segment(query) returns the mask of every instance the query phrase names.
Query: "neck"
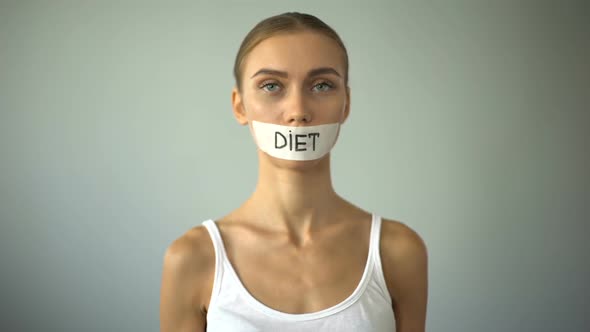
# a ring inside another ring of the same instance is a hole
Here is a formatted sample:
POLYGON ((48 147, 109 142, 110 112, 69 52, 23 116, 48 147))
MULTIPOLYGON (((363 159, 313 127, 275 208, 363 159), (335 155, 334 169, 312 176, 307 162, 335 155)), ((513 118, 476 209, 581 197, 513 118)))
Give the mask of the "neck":
POLYGON ((255 191, 244 206, 251 216, 268 227, 281 232, 295 233, 304 238, 312 232, 314 228, 330 221, 328 216, 333 215, 336 210, 343 205, 344 200, 336 194, 332 186, 330 170, 330 159, 329 155, 317 161, 308 161, 304 162, 296 161, 271 160, 269 156, 259 151, 259 170, 258 181, 255 191))

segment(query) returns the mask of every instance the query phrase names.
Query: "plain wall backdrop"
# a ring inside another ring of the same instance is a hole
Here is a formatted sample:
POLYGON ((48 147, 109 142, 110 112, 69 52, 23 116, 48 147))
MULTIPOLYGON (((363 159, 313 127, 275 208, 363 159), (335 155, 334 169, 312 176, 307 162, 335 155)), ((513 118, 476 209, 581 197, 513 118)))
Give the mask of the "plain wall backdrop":
POLYGON ((231 115, 232 63, 245 34, 261 19, 287 11, 309 12, 329 24, 342 36, 350 55, 351 114, 331 155, 335 190, 362 208, 406 223, 422 236, 429 249, 429 280, 428 331, 590 331, 590 171, 590 7, 586 1, 319 1, 0 1, 0 331, 158 331, 161 270, 165 248, 176 238, 208 218, 218 218, 240 205, 253 191, 257 174, 256 147, 246 127, 240 127, 231 115))

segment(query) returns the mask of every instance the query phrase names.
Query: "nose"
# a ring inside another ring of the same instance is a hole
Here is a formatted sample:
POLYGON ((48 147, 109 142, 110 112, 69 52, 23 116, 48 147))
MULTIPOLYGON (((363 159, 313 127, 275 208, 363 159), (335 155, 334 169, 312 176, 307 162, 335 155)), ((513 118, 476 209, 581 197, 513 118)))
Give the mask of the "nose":
POLYGON ((298 91, 299 92, 293 92, 288 98, 287 102, 285 106, 286 110, 284 113, 285 121, 290 125, 298 125, 302 123, 308 123, 312 120, 311 113, 307 104, 303 93, 298 91))

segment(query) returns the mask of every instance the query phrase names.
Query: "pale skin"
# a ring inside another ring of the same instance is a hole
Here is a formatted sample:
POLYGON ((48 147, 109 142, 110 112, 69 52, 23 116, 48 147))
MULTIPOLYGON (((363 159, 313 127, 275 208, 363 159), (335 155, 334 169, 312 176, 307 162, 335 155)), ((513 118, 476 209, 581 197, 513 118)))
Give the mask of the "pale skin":
MULTIPOLYGON (((251 196, 238 208, 217 221, 230 261, 248 291, 258 300, 273 309, 292 314, 315 312, 336 305, 348 297, 358 285, 367 259, 371 215, 347 201, 336 193, 332 185, 330 169, 330 154, 314 161, 293 161, 278 159, 258 150, 259 168, 257 185, 251 196)), ((243 66, 242 89, 233 88, 231 100, 233 113, 239 125, 249 126, 253 120, 291 126, 306 126, 346 121, 350 113, 350 89, 344 84, 345 68, 338 44, 324 35, 312 32, 298 32, 273 36, 259 43, 246 58, 243 66), (259 71, 269 69, 283 73, 259 71)), ((164 257, 160 309, 160 331, 206 331, 206 315, 210 301, 215 268, 215 254, 212 242, 205 228, 196 226, 174 241, 168 248, 164 257)), ((425 332, 428 286, 426 245, 415 231, 399 221, 383 219, 380 252, 386 284, 393 303, 397 332, 425 332)))

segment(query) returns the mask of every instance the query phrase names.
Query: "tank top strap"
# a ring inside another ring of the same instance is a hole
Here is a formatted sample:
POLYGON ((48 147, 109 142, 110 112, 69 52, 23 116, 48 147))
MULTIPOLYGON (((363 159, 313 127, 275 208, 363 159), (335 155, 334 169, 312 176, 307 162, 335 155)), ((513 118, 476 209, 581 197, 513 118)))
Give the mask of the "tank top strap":
POLYGON ((387 287, 384 274, 383 269, 380 252, 380 245, 381 231, 383 222, 381 216, 374 214, 372 216, 372 225, 370 237, 370 244, 369 246, 370 256, 373 261, 373 267, 374 269, 373 274, 378 285, 385 299, 391 304, 392 300, 387 287))
POLYGON ((217 226, 213 220, 210 219, 203 222, 202 224, 207 230, 212 240, 214 248, 215 254, 215 272, 213 284, 211 297, 209 307, 213 306, 216 300, 221 289, 222 280, 224 273, 224 262, 227 258, 222 238, 219 230, 217 226))

